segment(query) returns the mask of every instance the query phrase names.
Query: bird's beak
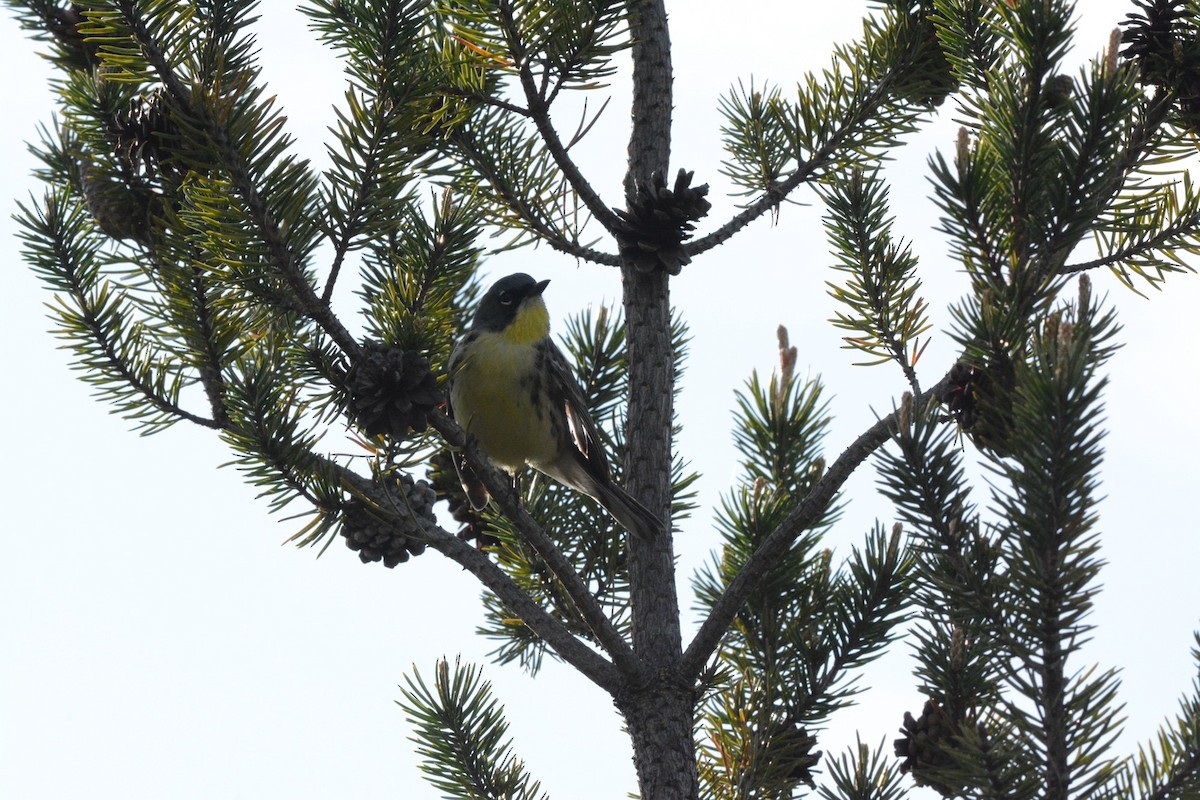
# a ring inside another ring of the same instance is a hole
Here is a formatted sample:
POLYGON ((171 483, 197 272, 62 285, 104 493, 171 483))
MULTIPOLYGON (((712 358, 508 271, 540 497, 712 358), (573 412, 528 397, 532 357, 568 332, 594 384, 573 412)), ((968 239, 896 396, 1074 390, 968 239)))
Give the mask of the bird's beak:
POLYGON ((536 284, 534 290, 529 295, 535 297, 541 295, 551 280, 547 279, 541 281, 536 284))

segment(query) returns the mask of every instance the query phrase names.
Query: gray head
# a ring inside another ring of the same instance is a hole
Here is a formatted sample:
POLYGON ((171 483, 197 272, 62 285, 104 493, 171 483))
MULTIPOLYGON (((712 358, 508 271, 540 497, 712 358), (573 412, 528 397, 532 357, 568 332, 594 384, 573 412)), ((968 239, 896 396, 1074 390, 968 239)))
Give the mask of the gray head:
POLYGON ((537 281, 526 273, 516 273, 500 279, 491 287, 481 300, 472 323, 472 330, 499 332, 506 328, 512 323, 523 303, 532 298, 539 298, 550 280, 537 281))

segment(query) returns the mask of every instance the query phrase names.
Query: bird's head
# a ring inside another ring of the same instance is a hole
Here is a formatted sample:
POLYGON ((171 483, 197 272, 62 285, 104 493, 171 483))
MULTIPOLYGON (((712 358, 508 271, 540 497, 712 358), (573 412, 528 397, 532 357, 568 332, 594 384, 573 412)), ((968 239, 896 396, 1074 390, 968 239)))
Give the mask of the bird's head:
POLYGON ((474 318, 472 329, 501 334, 506 338, 518 343, 530 343, 544 338, 549 332, 549 314, 541 295, 550 280, 537 281, 525 273, 518 273, 501 278, 490 288, 481 301, 474 318))

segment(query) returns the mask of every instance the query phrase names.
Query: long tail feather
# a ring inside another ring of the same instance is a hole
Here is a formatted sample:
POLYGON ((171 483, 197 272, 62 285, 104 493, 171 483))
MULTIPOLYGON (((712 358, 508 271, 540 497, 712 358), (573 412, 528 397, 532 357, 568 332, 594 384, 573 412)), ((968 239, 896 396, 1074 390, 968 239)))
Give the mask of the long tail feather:
POLYGON ((597 487, 599 490, 597 499, 606 510, 625 528, 638 537, 649 540, 661 535, 665 531, 663 522, 622 488, 610 481, 597 487))

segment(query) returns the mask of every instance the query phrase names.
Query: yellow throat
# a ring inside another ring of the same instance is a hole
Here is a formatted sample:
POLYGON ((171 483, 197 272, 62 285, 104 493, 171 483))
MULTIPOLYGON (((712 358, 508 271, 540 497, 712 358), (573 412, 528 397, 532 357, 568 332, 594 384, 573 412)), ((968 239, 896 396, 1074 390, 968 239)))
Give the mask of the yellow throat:
POLYGON ((546 337, 549 333, 549 316, 547 308, 541 296, 527 300, 520 306, 513 320, 500 334, 507 342, 514 344, 532 344, 546 337))

